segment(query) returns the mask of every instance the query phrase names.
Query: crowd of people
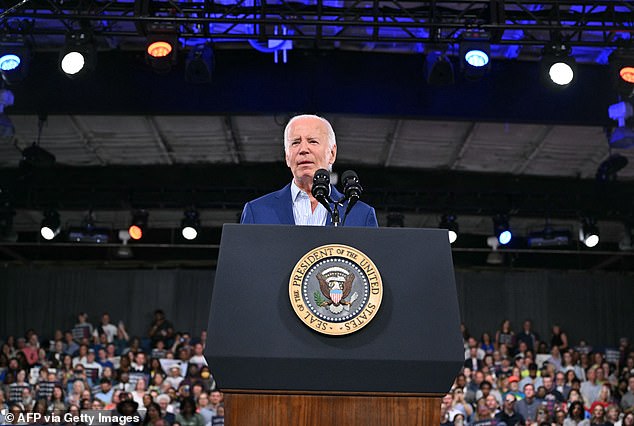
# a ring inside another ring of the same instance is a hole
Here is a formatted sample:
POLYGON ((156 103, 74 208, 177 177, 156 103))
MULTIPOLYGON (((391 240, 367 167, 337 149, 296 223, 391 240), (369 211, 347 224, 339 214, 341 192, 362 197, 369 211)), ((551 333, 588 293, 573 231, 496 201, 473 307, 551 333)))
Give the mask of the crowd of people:
POLYGON ((551 335, 543 340, 532 329, 531 320, 524 321, 520 330, 514 331, 509 320, 504 320, 495 334, 485 333, 478 339, 470 335, 464 325, 465 362, 450 391, 442 398, 441 411, 441 425, 497 426, 587 426, 591 425, 614 426, 634 426, 634 347, 630 346, 628 338, 621 338, 618 348, 593 348, 583 340, 573 346, 560 326, 553 324, 551 335))
POLYGON ((142 337, 130 337, 123 323, 112 324, 108 313, 103 313, 98 324, 91 324, 86 313, 79 313, 75 326, 67 330, 56 330, 52 338, 44 340, 33 330, 28 330, 23 337, 7 336, 0 352, 0 424, 91 424, 87 419, 115 419, 117 424, 138 424, 158 426, 215 426, 224 424, 223 394, 218 390, 203 353, 206 342, 206 333, 193 337, 187 332, 177 332, 162 310, 156 310, 146 335, 142 337), (96 417, 94 413, 107 413, 111 416, 96 417))
MULTIPOLYGON (((86 313, 78 313, 77 322, 70 330, 56 330, 52 339, 40 339, 35 330, 28 330, 23 337, 7 336, 0 352, 0 424, 88 424, 81 413, 108 412, 118 419, 127 418, 126 423, 160 426, 215 426, 224 424, 223 394, 218 389, 203 354, 206 342, 206 333, 193 337, 187 332, 177 332, 161 310, 157 310, 145 336, 130 338, 123 323, 112 324, 108 312, 102 315, 98 324, 91 324, 86 313), (27 417, 27 412, 40 415, 27 417)), ((574 347, 559 326, 554 325, 549 339, 540 340, 527 319, 517 333, 506 319, 495 334, 484 333, 478 340, 463 327, 465 350, 464 365, 441 404, 441 425, 505 426, 634 426, 634 349, 626 338, 621 339, 619 349, 593 348, 582 340, 574 347)))

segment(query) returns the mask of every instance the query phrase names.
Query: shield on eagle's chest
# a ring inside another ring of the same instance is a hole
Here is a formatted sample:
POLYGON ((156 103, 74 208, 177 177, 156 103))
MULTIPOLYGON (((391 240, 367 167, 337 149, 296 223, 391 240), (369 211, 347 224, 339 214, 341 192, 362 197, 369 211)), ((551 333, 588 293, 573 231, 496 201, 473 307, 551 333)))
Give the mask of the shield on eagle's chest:
POLYGON ((336 287, 333 287, 330 291, 330 297, 334 304, 338 305, 342 297, 343 292, 340 288, 336 287))

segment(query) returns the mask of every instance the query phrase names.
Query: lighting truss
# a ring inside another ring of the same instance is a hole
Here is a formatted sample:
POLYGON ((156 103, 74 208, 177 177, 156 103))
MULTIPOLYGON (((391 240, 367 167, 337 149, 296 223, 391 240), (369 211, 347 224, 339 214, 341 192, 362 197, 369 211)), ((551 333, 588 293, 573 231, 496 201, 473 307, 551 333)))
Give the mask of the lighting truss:
MULTIPOLYGON (((322 44, 330 42, 443 43, 456 43, 463 30, 475 28, 490 31, 493 36, 492 43, 499 45, 544 45, 544 32, 559 31, 570 46, 603 47, 619 47, 631 41, 629 35, 634 27, 634 6, 631 1, 610 0, 585 2, 579 1, 493 1, 489 0, 410 2, 389 1, 371 2, 348 2, 321 0, 306 2, 291 1, 259 2, 254 6, 253 0, 238 0, 232 3, 155 1, 145 0, 134 2, 125 1, 53 2, 42 0, 32 0, 27 8, 12 9, 6 18, 33 21, 30 33, 34 35, 60 35, 66 32, 71 21, 78 18, 91 22, 97 36, 132 38, 143 36, 143 28, 150 23, 172 24, 180 27, 179 36, 185 38, 213 38, 215 42, 248 40, 256 38, 284 39, 322 44), (289 30, 283 34, 275 31, 282 25, 289 30)), ((4 32, 18 31, 15 26, 7 25, 4 32)))

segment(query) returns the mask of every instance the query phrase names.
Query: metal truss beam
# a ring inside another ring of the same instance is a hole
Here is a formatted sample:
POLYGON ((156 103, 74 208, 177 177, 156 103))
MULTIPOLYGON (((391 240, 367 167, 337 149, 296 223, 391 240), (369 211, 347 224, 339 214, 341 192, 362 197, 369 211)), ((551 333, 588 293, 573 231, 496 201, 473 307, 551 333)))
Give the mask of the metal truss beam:
MULTIPOLYGON (((154 23, 173 24, 179 28, 180 35, 185 38, 208 38, 217 41, 257 39, 265 41, 269 39, 283 39, 311 42, 316 44, 340 41, 361 42, 456 43, 464 29, 489 30, 496 45, 542 45, 549 40, 551 32, 558 33, 570 46, 620 47, 631 43, 631 35, 634 30, 634 7, 630 1, 495 1, 491 0, 465 1, 400 2, 396 1, 360 2, 345 2, 343 7, 332 6, 336 2, 318 1, 316 5, 283 1, 272 4, 266 2, 253 6, 254 2, 240 1, 230 5, 207 1, 203 3, 141 0, 135 3, 120 1, 70 1, 59 4, 46 0, 34 0, 12 12, 5 18, 3 33, 8 34, 60 35, 81 21, 91 22, 96 35, 116 37, 143 37, 146 25, 154 23), (284 26, 289 30, 285 35, 275 34, 275 27, 284 26), (517 30, 524 32, 519 40, 509 33, 517 30)), ((0 3, 1 10, 10 10, 12 2, 4 0, 0 3)))

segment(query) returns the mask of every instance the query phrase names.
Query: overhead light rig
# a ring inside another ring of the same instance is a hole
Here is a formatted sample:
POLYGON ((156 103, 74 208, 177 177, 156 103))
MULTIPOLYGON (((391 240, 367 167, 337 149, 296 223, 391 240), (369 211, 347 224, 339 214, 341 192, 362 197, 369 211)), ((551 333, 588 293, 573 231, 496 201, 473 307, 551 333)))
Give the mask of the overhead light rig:
MULTIPOLYGON (((383 2, 381 7, 365 7, 365 2, 347 2, 341 7, 299 3, 295 1, 263 2, 256 9, 244 2, 231 4, 161 1, 143 2, 111 1, 98 8, 84 9, 85 2, 52 2, 32 0, 29 7, 10 11, 6 18, 33 21, 28 35, 65 35, 68 20, 77 15, 85 22, 92 21, 95 35, 130 39, 142 37, 145 25, 159 23, 178 27, 180 38, 212 38, 216 42, 267 38, 281 40, 305 41, 318 46, 328 42, 456 43, 464 30, 479 29, 489 31, 493 36, 491 42, 498 45, 544 46, 544 32, 559 31, 570 46, 621 47, 632 26, 632 7, 629 1, 593 1, 590 6, 581 2, 523 1, 505 2, 504 8, 489 0, 461 1, 430 1, 418 6, 407 7, 398 2, 383 2), (278 35, 275 29, 282 25, 292 30, 278 35), (523 36, 517 37, 517 31, 521 31, 523 36)), ((24 29, 9 25, 4 30, 5 34, 24 33, 24 29)))

